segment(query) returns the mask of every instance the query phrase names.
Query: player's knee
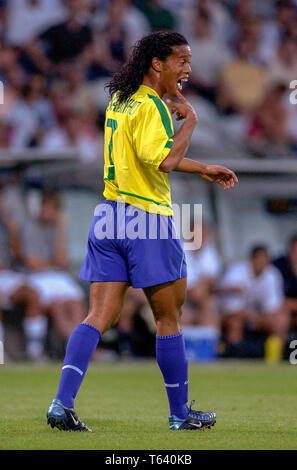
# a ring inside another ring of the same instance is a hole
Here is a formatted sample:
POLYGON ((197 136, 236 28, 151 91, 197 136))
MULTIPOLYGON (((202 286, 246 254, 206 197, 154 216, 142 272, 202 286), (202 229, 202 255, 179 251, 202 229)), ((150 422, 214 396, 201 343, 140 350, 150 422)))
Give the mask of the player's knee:
POLYGON ((20 302, 25 302, 29 304, 35 304, 39 303, 39 296, 37 291, 31 287, 29 286, 24 286, 26 285, 19 287, 10 297, 12 301, 17 303, 20 302))
POLYGON ((38 292, 34 289, 30 287, 26 287, 26 292, 27 298, 30 303, 39 304, 40 302, 40 298, 38 292))
POLYGON ((90 310, 87 316, 83 322, 86 323, 90 324, 96 328, 103 334, 112 326, 117 323, 117 322, 119 318, 119 312, 105 312, 101 310, 95 309, 96 310, 92 309, 93 310, 90 310))
POLYGON ((272 333, 281 335, 287 332, 289 324, 288 323, 286 316, 281 314, 276 314, 273 319, 271 317, 270 326, 272 333))
POLYGON ((179 309, 180 310, 162 311, 155 311, 154 314, 155 319, 156 323, 163 323, 170 324, 168 323, 176 324, 178 323, 181 316, 181 310, 179 309))

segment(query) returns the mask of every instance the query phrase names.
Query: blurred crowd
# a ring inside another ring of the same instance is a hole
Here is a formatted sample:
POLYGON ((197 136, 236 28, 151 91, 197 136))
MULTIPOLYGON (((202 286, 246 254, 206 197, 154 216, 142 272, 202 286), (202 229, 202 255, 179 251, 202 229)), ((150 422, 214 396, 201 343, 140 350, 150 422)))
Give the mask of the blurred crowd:
MULTIPOLYGON (((2 150, 37 149, 56 151, 76 147, 83 163, 97 162, 99 176, 103 154, 103 129, 105 108, 108 100, 105 84, 127 59, 134 43, 151 30, 173 29, 182 32, 189 41, 192 52, 192 77, 183 90, 197 111, 199 124, 193 135, 193 143, 210 158, 228 153, 228 157, 250 156, 283 158, 297 155, 297 105, 290 102, 291 82, 297 79, 297 0, 268 0, 261 2, 254 0, 0 0, 0 79, 4 86, 4 103, 0 105, 0 168, 2 150)), ((282 357, 291 334, 297 327, 297 235, 292 236, 282 257, 272 260, 266 243, 251 248, 245 259, 225 267, 215 246, 213 228, 203 224, 203 243, 200 250, 187 252, 188 274, 188 292, 181 322, 190 349, 200 336, 214 340, 213 345, 222 356, 243 357, 252 353, 247 340, 260 338, 269 356, 282 357)), ((63 357, 65 345, 72 330, 85 316, 87 309, 87 290, 72 276, 68 257, 67 220, 57 191, 41 191, 37 209, 20 223, 17 213, 7 208, 0 180, 0 339, 10 332, 11 318, 18 319, 23 339, 23 356, 30 360, 63 357)), ((119 323, 104 335, 102 346, 116 356, 154 356, 155 326, 150 309, 142 291, 129 288, 119 323)), ((14 359, 15 342, 5 342, 8 351, 14 359)), ((262 355, 262 350, 254 353, 254 357, 262 355)))
POLYGON ((223 154, 224 149, 237 155, 269 156, 282 157, 297 154, 297 106, 290 103, 290 83, 297 78, 297 0, 268 0, 264 2, 253 0, 0 0, 0 79, 4 84, 5 104, 0 106, 0 148, 20 149, 34 147, 59 151, 64 148, 75 147, 79 150, 82 160, 87 163, 102 158, 102 129, 105 108, 108 98, 104 86, 113 73, 128 59, 133 43, 152 30, 175 29, 184 34, 189 41, 192 51, 192 79, 184 90, 192 101, 199 115, 199 125, 193 136, 193 143, 208 150, 208 156, 223 154))

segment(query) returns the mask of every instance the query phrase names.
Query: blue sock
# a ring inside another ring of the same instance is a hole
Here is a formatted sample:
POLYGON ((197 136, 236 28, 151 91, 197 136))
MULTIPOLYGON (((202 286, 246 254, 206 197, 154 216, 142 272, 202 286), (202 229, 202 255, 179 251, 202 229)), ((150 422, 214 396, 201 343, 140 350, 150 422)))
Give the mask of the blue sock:
POLYGON ((185 419, 188 414, 188 409, 187 405, 188 399, 188 362, 186 358, 184 340, 182 333, 170 336, 156 336, 156 354, 157 362, 164 378, 170 409, 170 414, 176 416, 181 419, 185 419))
POLYGON ((56 398, 60 400, 66 408, 74 408, 74 400, 87 370, 91 358, 101 337, 101 333, 93 326, 82 322, 73 332, 69 339, 66 350, 58 392, 56 398))

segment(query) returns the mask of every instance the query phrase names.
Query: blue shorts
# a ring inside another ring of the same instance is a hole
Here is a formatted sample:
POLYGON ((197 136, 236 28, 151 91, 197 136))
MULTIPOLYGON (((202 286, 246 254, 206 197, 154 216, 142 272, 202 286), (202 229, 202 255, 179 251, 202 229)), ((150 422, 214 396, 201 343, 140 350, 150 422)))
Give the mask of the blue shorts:
POLYGON ((88 251, 80 272, 79 279, 91 282, 115 282, 124 281, 136 288, 143 288, 169 282, 187 276, 187 271, 184 251, 175 229, 172 218, 164 215, 150 213, 123 202, 106 200, 97 206, 88 239, 88 251))

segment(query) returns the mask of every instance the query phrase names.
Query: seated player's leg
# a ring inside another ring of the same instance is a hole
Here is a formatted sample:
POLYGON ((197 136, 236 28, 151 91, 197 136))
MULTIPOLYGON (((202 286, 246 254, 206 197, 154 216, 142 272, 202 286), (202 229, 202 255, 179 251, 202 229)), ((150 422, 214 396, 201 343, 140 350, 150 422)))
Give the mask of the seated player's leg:
POLYGON ((206 326, 219 327, 220 323, 220 320, 217 308, 214 297, 211 295, 207 295, 203 300, 200 305, 198 320, 198 324, 202 326, 206 326))
POLYGON ((295 298, 290 298, 286 297, 284 301, 283 308, 288 314, 290 319, 290 324, 289 328, 293 328, 296 329, 297 327, 297 299, 295 298))
POLYGON ((258 318, 258 328, 265 330, 271 335, 277 336, 281 341, 284 344, 287 338, 289 328, 290 320, 289 316, 287 311, 282 309, 276 312, 266 313, 260 314, 258 318))
POLYGON ((156 351, 157 362, 163 375, 169 403, 170 409, 169 425, 171 430, 195 430, 212 426, 216 420, 216 415, 212 412, 203 412, 193 410, 187 406, 188 398, 188 362, 186 357, 184 339, 180 327, 181 308, 184 302, 186 293, 186 278, 181 278, 174 281, 150 287, 144 288, 145 293, 152 308, 157 326, 156 351))
POLYGON ((43 314, 40 298, 36 289, 27 285, 20 285, 14 289, 10 296, 10 301, 14 304, 24 305, 24 317, 23 324, 26 341, 26 350, 27 358, 31 360, 37 360, 42 357, 44 350, 44 344, 47 327, 47 322, 46 318, 43 314))
POLYGON ((123 304, 124 297, 127 287, 127 282, 93 282, 90 288, 90 306, 88 315, 83 322, 75 329, 70 338, 67 347, 58 392, 49 409, 47 414, 48 422, 52 427, 56 427, 61 430, 84 431, 91 431, 88 427, 82 423, 73 410, 74 400, 87 370, 91 358, 103 333, 116 321, 123 304))
POLYGON ((51 301, 47 307, 47 311, 52 323, 54 329, 60 338, 64 340, 68 339, 70 335, 74 328, 73 327, 72 322, 70 322, 67 314, 65 302, 59 300, 51 301))
POLYGON ((29 282, 31 287, 38 292, 43 306, 51 318, 53 325, 58 334, 63 340, 67 340, 74 329, 82 320, 85 315, 84 300, 84 295, 81 288, 67 272, 59 271, 44 271, 29 275, 29 282))
POLYGON ((290 322, 290 318, 289 314, 287 310, 283 308, 276 311, 262 313, 258 315, 257 324, 257 329, 266 331, 269 335, 266 341, 265 346, 265 359, 270 362, 276 362, 281 360, 283 356, 283 353, 288 334, 290 322))
POLYGON ((71 331, 82 321, 86 314, 86 306, 84 300, 80 299, 69 299, 65 301, 66 315, 68 319, 69 323, 69 327, 71 331))
POLYGON ((245 313, 241 311, 237 312, 233 312, 232 314, 225 314, 222 321, 223 327, 225 331, 225 338, 228 343, 233 344, 238 344, 242 342, 244 333, 245 317, 245 313))
POLYGON ((74 329, 83 319, 85 316, 86 311, 84 301, 80 299, 69 299, 64 301, 62 300, 56 300, 50 303, 48 307, 48 311, 53 323, 54 328, 58 334, 63 340, 67 340, 74 329))
POLYGON ((197 323, 197 313, 196 309, 194 309, 193 305, 192 305, 188 302, 187 301, 183 307, 183 311, 181 321, 181 325, 184 326, 189 326, 196 325, 197 323))

